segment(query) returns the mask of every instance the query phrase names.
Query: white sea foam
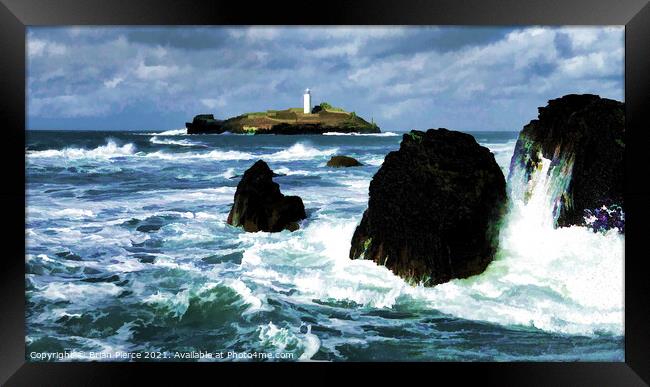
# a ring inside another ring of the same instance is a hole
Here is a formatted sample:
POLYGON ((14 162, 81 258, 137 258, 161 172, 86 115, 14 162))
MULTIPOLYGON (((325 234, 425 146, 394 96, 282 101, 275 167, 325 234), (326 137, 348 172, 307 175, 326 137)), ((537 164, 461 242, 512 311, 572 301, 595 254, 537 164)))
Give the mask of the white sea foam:
POLYGON ((497 163, 501 168, 505 176, 507 176, 509 172, 510 161, 514 152, 514 149, 516 144, 516 140, 512 140, 505 143, 480 143, 489 149, 494 155, 495 159, 497 163))
POLYGON ((379 157, 372 157, 367 159, 363 159, 361 160, 363 164, 375 166, 380 166, 383 164, 384 160, 385 157, 383 156, 379 157))
POLYGON ((158 151, 149 153, 143 156, 150 158, 155 158, 172 161, 175 160, 183 161, 192 160, 209 160, 222 161, 245 160, 249 160, 255 158, 256 156, 247 152, 213 150, 209 152, 200 152, 202 153, 191 152, 171 153, 163 151, 158 151))
POLYGON ((307 331, 304 335, 303 344, 304 349, 302 354, 299 359, 301 361, 309 361, 317 353, 320 348, 321 344, 320 339, 315 334, 311 333, 311 325, 307 325, 307 331))
POLYGON ((209 303, 215 301, 215 294, 212 290, 219 287, 227 287, 236 293, 240 298, 238 303, 247 307, 243 314, 247 314, 262 311, 268 311, 273 309, 268 307, 263 299, 253 294, 251 290, 241 281, 236 279, 224 279, 217 282, 209 282, 194 288, 183 290, 175 294, 167 292, 163 292, 159 291, 144 298, 144 302, 166 310, 175 317, 180 319, 187 311, 190 306, 191 299, 196 298, 199 303, 209 303))
POLYGON ((59 157, 71 159, 92 158, 109 158, 126 156, 130 156, 134 154, 136 150, 135 144, 130 143, 120 146, 112 139, 108 139, 106 144, 93 149, 87 149, 70 147, 59 150, 54 149, 39 151, 28 151, 27 154, 28 158, 48 158, 59 157))
POLYGON ((187 135, 187 129, 183 128, 184 129, 177 129, 165 131, 158 133, 153 133, 160 136, 170 136, 187 135))
POLYGON ((510 141, 503 143, 504 142, 496 143, 481 143, 479 144, 487 148, 494 153, 503 152, 507 153, 510 156, 512 156, 514 148, 516 144, 516 140, 510 140, 510 141))
MULTIPOLYGON (((260 159, 271 161, 277 161, 286 162, 298 160, 306 160, 314 158, 330 156, 337 152, 339 148, 329 148, 320 150, 307 144, 297 143, 285 149, 269 154, 262 153, 258 154, 233 150, 224 151, 220 150, 214 150, 207 152, 168 152, 160 150, 148 153, 140 152, 136 153, 136 148, 134 144, 130 143, 120 146, 113 139, 108 139, 106 144, 93 149, 86 149, 70 147, 59 150, 54 149, 39 151, 27 151, 28 158, 50 158, 57 157, 71 159, 94 158, 105 159, 128 156, 154 158, 172 161, 203 160, 228 161, 260 159)), ((159 139, 154 136, 150 141, 159 144, 170 144, 191 147, 202 146, 204 145, 187 140, 175 140, 159 139)))
POLYGON ((162 139, 157 136, 152 136, 149 141, 153 144, 164 145, 172 145, 188 147, 205 147, 205 145, 201 143, 195 142, 185 139, 178 140, 168 139, 162 139))
POLYGON ((300 361, 309 361, 318 351, 320 347, 320 341, 317 336, 311 333, 311 325, 307 325, 307 332, 304 334, 295 334, 288 329, 276 326, 272 321, 267 324, 258 326, 260 344, 264 347, 270 347, 277 353, 286 352, 291 348, 295 348, 303 352, 298 359, 300 361))
POLYGON ((396 133, 392 132, 372 133, 363 133, 353 132, 349 133, 335 132, 326 132, 322 134, 324 135, 331 136, 364 136, 383 137, 387 137, 400 136, 401 134, 396 133))
POLYGON ((337 181, 344 185, 349 189, 356 192, 361 193, 367 193, 369 187, 370 181, 367 179, 353 179, 348 178, 344 179, 341 179, 337 181))
POLYGON ((259 338, 262 345, 274 347, 278 352, 284 351, 287 346, 295 346, 299 344, 298 338, 285 328, 279 328, 272 322, 270 322, 266 325, 259 326, 259 338))
POLYGON ((220 175, 222 177, 226 179, 229 179, 234 177, 237 175, 234 169, 235 168, 228 168, 225 172, 220 175))
POLYGON ((119 262, 110 264, 105 266, 106 269, 112 272, 119 273, 125 273, 136 272, 141 270, 147 267, 146 265, 138 261, 129 259, 130 260, 126 260, 119 262))
POLYGON ((112 297, 118 295, 121 291, 120 287, 112 283, 70 283, 54 282, 45 286, 41 293, 46 298, 52 300, 66 300, 74 303, 92 300, 96 300, 102 297, 112 297))
POLYGON ((330 156, 337 152, 339 148, 332 148, 320 150, 307 144, 297 143, 286 149, 267 155, 260 155, 259 157, 265 160, 276 161, 282 161, 305 160, 320 157, 330 156))
POLYGON ((317 173, 304 170, 292 170, 286 167, 282 167, 274 169, 274 172, 280 174, 290 176, 296 175, 299 176, 309 176, 316 175, 317 173))
POLYGON ((189 306, 189 291, 187 289, 179 291, 175 294, 167 292, 158 291, 143 299, 144 303, 145 303, 164 308, 170 312, 174 317, 179 318, 185 314, 189 306))
POLYGON ((63 209, 54 211, 50 214, 56 217, 67 218, 76 218, 74 219, 94 217, 93 211, 89 209, 77 208, 67 208, 63 209))
POLYGON ((262 153, 258 154, 231 150, 231 151, 214 150, 209 152, 204 152, 198 153, 194 152, 170 153, 159 151, 147 154, 147 157, 159 158, 169 160, 179 160, 194 159, 201 160, 206 159, 220 161, 249 160, 256 159, 260 159, 268 161, 283 161, 306 160, 319 157, 329 156, 337 152, 338 148, 332 148, 321 150, 302 143, 296 143, 288 148, 273 153, 267 154, 262 153))
POLYGON ((243 303, 248 305, 247 309, 242 314, 248 314, 257 312, 262 311, 269 311, 273 310, 265 301, 265 296, 262 295, 258 296, 254 294, 241 280, 236 279, 234 280, 225 280, 224 284, 237 293, 242 299, 243 303))

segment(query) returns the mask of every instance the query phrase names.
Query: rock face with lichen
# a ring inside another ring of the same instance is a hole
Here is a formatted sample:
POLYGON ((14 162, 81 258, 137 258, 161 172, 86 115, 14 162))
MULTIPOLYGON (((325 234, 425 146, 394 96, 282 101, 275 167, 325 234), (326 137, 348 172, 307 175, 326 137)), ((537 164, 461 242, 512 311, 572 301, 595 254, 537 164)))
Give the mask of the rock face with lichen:
POLYGON ((445 129, 412 132, 404 135, 398 151, 390 152, 370 183, 368 207, 353 235, 350 258, 370 259, 389 268, 396 274, 412 282, 420 282, 429 286, 482 273, 493 258, 498 245, 498 226, 506 203, 505 179, 491 152, 478 144, 471 135, 445 129))
POLYGON ((264 161, 259 160, 245 172, 237 187, 234 199, 234 203, 228 216, 227 223, 234 226, 242 226, 246 232, 264 231, 269 232, 278 232, 286 229, 293 231, 299 228, 298 221, 307 218, 301 197, 295 196, 285 196, 280 191, 279 185, 272 180, 274 175, 272 171, 264 161))
MULTIPOLYGON (((595 231, 616 227, 623 232, 624 226, 623 201, 625 130, 624 103, 589 94, 579 95, 572 94, 548 101, 548 106, 538 108, 539 117, 526 125, 520 133, 511 162, 509 182, 524 187, 534 187, 530 182, 542 169, 544 162, 549 164, 546 174, 553 175, 554 186, 550 188, 551 203, 555 227, 578 225, 593 226, 595 231)), ((529 197, 530 192, 525 192, 524 201, 529 197)))

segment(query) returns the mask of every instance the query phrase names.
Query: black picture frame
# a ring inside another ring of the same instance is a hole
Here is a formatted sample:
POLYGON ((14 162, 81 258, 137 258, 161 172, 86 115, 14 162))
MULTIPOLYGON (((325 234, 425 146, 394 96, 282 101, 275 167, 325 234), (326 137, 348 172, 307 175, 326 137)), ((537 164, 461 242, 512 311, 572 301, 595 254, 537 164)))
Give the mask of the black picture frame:
POLYGON ((187 383, 189 376, 205 375, 212 384, 225 382, 224 372, 231 371, 229 385, 251 385, 254 380, 270 384, 299 384, 302 377, 322 381, 346 381, 350 372, 394 383, 442 382, 451 378, 456 383, 474 382, 483 385, 502 385, 639 386, 650 382, 650 307, 647 298, 650 288, 644 268, 647 257, 643 244, 648 229, 646 219, 650 219, 650 190, 645 187, 647 157, 644 149, 648 143, 650 100, 650 7, 645 0, 577 0, 565 1, 515 0, 417 1, 359 0, 352 2, 330 0, 326 6, 317 2, 257 2, 157 0, 57 0, 0 0, 0 31, 1 153, 3 182, 0 186, 0 198, 4 212, 0 269, 0 383, 10 386, 131 384, 136 376, 156 377, 164 384, 187 383), (25 43, 27 26, 44 25, 142 25, 393 25, 625 25, 626 179, 625 327, 625 362, 617 363, 334 363, 249 364, 89 363, 30 363, 25 361, 25 308, 24 245, 25 203, 25 43))

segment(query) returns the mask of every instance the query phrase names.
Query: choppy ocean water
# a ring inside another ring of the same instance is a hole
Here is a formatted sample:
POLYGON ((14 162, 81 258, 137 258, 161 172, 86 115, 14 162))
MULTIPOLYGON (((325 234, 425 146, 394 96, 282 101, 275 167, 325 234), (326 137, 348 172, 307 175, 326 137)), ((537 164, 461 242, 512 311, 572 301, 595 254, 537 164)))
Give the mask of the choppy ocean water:
MULTIPOLYGON (((536 181, 534 198, 525 205, 516 199, 519 187, 510 187, 512 202, 501 233, 500 252, 484 274, 430 288, 409 285, 375 262, 348 259, 351 236, 367 205, 369 182, 388 152, 399 148, 402 135, 262 136, 220 135, 183 135, 181 130, 161 133, 29 131, 27 135, 26 162, 27 187, 26 230, 27 354, 68 350, 103 352, 261 352, 291 354, 292 360, 373 361, 623 361, 623 236, 613 231, 602 235, 579 226, 556 230, 548 225, 545 192, 554 181, 536 181), (240 175, 258 159, 264 159, 279 176, 275 178, 283 193, 302 196, 308 216, 297 232, 246 233, 225 223, 240 175), (336 169, 324 167, 334 153, 356 157, 364 167, 336 169)), ((473 134, 479 143, 491 149, 507 177, 517 132, 478 132, 473 134)))

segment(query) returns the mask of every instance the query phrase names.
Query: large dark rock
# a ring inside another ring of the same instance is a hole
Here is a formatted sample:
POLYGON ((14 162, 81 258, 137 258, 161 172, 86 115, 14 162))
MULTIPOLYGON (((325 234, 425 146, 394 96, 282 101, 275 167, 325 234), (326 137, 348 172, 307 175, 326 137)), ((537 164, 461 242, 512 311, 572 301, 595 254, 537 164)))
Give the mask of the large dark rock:
POLYGON ((329 167, 333 167, 337 168, 342 167, 347 167, 362 166, 362 164, 357 160, 351 157, 342 155, 338 155, 336 156, 332 156, 330 160, 325 164, 329 167))
POLYGON ((281 193, 278 184, 272 181, 274 175, 272 171, 264 161, 259 160, 251 168, 247 169, 237 187, 234 199, 234 203, 227 219, 228 225, 241 226, 248 232, 264 231, 269 232, 278 232, 288 228, 291 232, 299 228, 297 221, 306 218, 304 206, 300 196, 286 196, 281 193))
POLYGON ((223 121, 215 119, 213 114, 199 114, 194 117, 192 122, 186 122, 187 134, 218 134, 222 133, 227 130, 223 126, 223 121))
POLYGON ((353 236, 350 257, 370 259, 389 268, 396 274, 410 281, 423 283, 429 286, 481 273, 493 259, 498 243, 498 225, 505 207, 506 196, 504 175, 489 150, 479 145, 471 135, 444 129, 430 130, 426 132, 414 131, 404 135, 399 150, 390 152, 370 183, 368 207, 353 236))
POLYGON ((572 94, 548 101, 547 107, 540 107, 538 118, 526 125, 519 136, 512 159, 509 178, 512 184, 526 184, 541 167, 541 157, 551 160, 550 169, 560 166, 549 173, 562 175, 565 187, 561 187, 561 192, 556 192, 557 199, 553 209, 556 227, 584 224, 584 216, 590 212, 595 211, 604 205, 623 208, 624 163, 623 165, 625 125, 624 103, 589 94, 581 95, 572 94), (523 176, 517 176, 521 181, 512 181, 515 173, 523 171, 523 176))

